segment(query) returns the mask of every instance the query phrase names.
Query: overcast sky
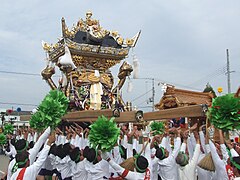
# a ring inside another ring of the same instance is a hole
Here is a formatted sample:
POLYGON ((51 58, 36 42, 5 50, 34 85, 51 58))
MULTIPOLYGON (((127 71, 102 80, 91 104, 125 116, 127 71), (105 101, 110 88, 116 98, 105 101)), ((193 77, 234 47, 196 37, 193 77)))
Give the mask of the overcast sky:
MULTIPOLYGON (((41 46, 41 40, 51 43, 56 43, 61 36, 61 18, 65 17, 66 23, 69 28, 81 18, 85 18, 85 13, 90 9, 93 13, 93 18, 98 19, 103 28, 109 30, 117 30, 124 38, 133 37, 140 29, 142 32, 134 51, 140 63, 139 77, 147 79, 133 80, 133 89, 131 93, 126 92, 127 82, 122 92, 125 101, 134 101, 132 103, 145 111, 152 110, 144 107, 153 105, 146 102, 152 95, 152 81, 146 78, 154 78, 154 86, 156 91, 154 101, 158 103, 162 95, 161 87, 158 83, 165 82, 174 85, 178 88, 198 91, 202 91, 208 82, 216 91, 219 86, 223 87, 223 94, 227 92, 226 59, 226 49, 229 49, 230 57, 230 70, 235 72, 231 73, 231 90, 235 93, 240 85, 240 13, 240 0, 234 0, 147 0, 94 0, 53 0, 49 1, 39 0, 19 0, 15 1, 1 0, 0 23, 0 108, 11 108, 15 109, 19 107, 23 110, 30 110, 40 103, 50 88, 46 82, 41 79, 40 73, 46 64, 44 60, 45 54, 41 46), (20 72, 34 75, 13 74, 5 72, 20 72)), ((116 77, 120 63, 111 70, 116 77)), ((129 54, 128 62, 132 63, 132 53, 129 54)))

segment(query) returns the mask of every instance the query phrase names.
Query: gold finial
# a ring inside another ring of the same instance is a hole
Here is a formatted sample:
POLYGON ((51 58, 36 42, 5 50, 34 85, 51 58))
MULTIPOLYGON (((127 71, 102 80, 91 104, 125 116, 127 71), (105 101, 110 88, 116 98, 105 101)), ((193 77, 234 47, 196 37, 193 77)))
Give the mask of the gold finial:
POLYGON ((118 33, 118 31, 113 31, 111 32, 113 37, 117 37, 118 33))
POLYGON ((64 17, 63 16, 61 20, 62 22, 62 34, 64 38, 65 33, 66 25, 64 17))
POLYGON ((87 11, 86 14, 86 19, 90 19, 92 15, 92 12, 91 11, 87 11))
POLYGON ((56 49, 59 47, 59 44, 57 43, 53 45, 53 48, 56 49))
POLYGON ((49 51, 51 49, 51 45, 50 45, 46 42, 42 41, 42 46, 45 51, 49 51))
POLYGON ((117 38, 117 43, 120 45, 124 44, 123 43, 123 39, 124 38, 121 37, 117 38))
POLYGON ((129 46, 133 45, 134 40, 132 39, 126 39, 126 44, 129 46))

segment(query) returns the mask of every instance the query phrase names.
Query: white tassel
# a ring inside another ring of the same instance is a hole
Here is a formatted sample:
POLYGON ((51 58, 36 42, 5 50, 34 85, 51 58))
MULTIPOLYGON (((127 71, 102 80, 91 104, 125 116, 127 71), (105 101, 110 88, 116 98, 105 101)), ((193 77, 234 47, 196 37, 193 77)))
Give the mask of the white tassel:
POLYGON ((127 92, 132 92, 133 86, 133 85, 130 79, 129 78, 128 85, 127 92))
POLYGON ((73 70, 74 69, 75 69, 77 68, 73 62, 69 48, 66 46, 65 47, 65 53, 64 55, 59 57, 58 60, 61 65, 66 66, 71 66, 73 70))
POLYGON ((133 55, 133 78, 136 79, 140 76, 138 76, 139 72, 139 62, 136 56, 137 55, 133 55))
POLYGON ((66 87, 68 82, 67 79, 66 75, 62 72, 62 87, 66 87))
POLYGON ((94 74, 96 77, 100 77, 100 74, 98 70, 94 70, 94 74))

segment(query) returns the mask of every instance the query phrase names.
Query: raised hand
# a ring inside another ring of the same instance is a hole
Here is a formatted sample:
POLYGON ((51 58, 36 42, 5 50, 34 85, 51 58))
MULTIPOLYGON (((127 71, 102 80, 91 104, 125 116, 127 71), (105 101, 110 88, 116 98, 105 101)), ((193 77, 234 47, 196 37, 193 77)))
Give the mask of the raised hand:
POLYGON ((196 122, 191 128, 190 126, 190 131, 193 131, 197 128, 198 124, 196 122))
POLYGON ((50 147, 51 145, 51 144, 55 142, 56 139, 55 132, 54 130, 49 136, 48 139, 48 143, 47 143, 50 147))
POLYGON ((207 126, 205 125, 206 124, 202 125, 199 127, 199 131, 203 131, 203 128, 207 126))

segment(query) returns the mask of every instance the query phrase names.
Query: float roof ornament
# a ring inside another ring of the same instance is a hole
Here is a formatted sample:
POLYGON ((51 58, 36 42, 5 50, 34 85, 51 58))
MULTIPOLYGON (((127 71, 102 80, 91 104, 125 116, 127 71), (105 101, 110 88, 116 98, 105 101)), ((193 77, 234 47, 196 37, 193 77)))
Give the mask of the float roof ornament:
POLYGON ((138 39, 140 35, 140 31, 132 38, 127 39, 122 38, 117 31, 109 31, 102 28, 98 20, 92 18, 92 12, 88 11, 86 15, 85 19, 80 19, 70 30, 66 25, 65 20, 66 19, 62 18, 62 37, 55 45, 50 45, 45 42, 42 43, 43 49, 47 52, 49 56, 49 60, 53 62, 57 62, 59 57, 63 55, 64 53, 65 46, 68 46, 72 56, 74 64, 78 67, 89 69, 107 70, 125 58, 128 54, 130 48, 135 46, 138 39))

